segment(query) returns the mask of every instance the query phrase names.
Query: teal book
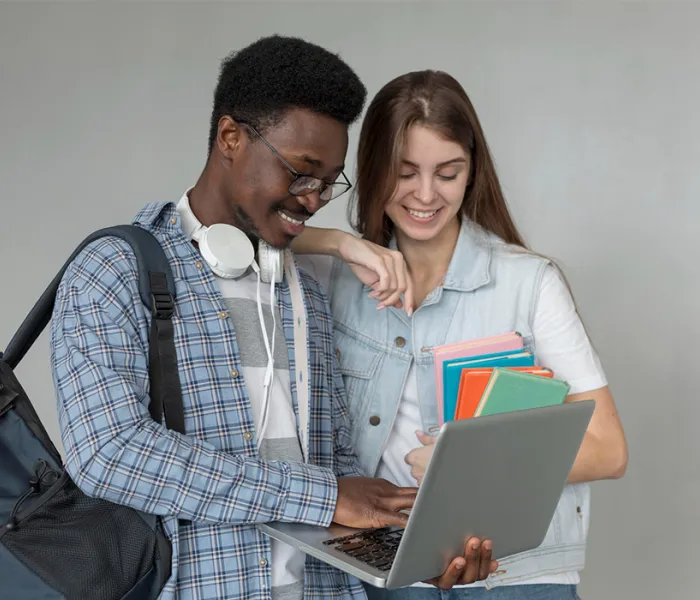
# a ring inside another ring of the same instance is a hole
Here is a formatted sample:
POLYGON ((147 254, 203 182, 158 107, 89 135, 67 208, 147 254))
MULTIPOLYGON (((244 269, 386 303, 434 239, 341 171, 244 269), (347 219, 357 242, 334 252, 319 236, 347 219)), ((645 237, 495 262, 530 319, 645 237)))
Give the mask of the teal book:
POLYGON ((563 403, 569 393, 570 387, 568 383, 562 380, 542 377, 525 372, 496 368, 491 376, 478 405, 474 413, 475 417, 556 405, 563 403))
POLYGON ((515 367, 523 367, 534 366, 534 356, 531 352, 523 351, 508 351, 485 355, 446 361, 443 365, 443 412, 445 421, 454 420, 461 375, 462 370, 466 368, 515 367))

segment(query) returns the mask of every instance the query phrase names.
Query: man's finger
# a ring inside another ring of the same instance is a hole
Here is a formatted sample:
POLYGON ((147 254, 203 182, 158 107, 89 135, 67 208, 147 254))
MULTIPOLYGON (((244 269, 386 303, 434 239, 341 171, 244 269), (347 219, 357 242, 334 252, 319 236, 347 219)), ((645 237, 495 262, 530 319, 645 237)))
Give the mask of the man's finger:
POLYGON ((480 548, 481 542, 479 538, 473 537, 468 540, 466 547, 465 558, 466 556, 466 567, 461 579, 461 583, 468 584, 474 583, 477 579, 480 567, 480 548))
POLYGON ((492 541, 487 540, 482 543, 481 547, 480 560, 480 565, 478 578, 481 580, 486 579, 490 573, 491 566, 492 562, 492 541))
POLYGON ((399 511, 413 508, 417 494, 413 494, 397 495, 381 498, 379 501, 379 506, 383 509, 389 511, 399 511))
POLYGON ((435 584, 439 589, 446 590, 450 590, 457 584, 465 569, 465 560, 461 557, 456 557, 450 564, 447 569, 437 580, 435 584))
POLYGON ((376 510, 375 517, 379 524, 378 527, 382 527, 393 526, 405 528, 408 521, 408 515, 401 512, 394 512, 386 510, 376 510))

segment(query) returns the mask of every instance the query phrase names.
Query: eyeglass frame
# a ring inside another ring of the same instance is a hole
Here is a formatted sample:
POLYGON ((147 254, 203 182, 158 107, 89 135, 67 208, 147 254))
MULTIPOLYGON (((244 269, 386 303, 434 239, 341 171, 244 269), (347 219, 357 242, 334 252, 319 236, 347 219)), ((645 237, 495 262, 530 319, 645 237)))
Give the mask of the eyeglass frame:
POLYGON ((253 125, 243 120, 233 119, 239 124, 244 125, 252 130, 264 143, 273 154, 278 158, 294 177, 288 188, 289 193, 296 196, 304 196, 318 191, 320 202, 328 203, 348 192, 353 187, 343 170, 340 173, 345 181, 341 183, 337 181, 330 183, 312 175, 298 172, 274 147, 263 135, 259 133, 253 125), (315 190, 310 190, 305 194, 294 194, 290 189, 302 176, 320 182, 319 188, 315 190), (343 185, 347 187, 337 195, 325 201, 321 196, 324 191, 333 185, 343 185))

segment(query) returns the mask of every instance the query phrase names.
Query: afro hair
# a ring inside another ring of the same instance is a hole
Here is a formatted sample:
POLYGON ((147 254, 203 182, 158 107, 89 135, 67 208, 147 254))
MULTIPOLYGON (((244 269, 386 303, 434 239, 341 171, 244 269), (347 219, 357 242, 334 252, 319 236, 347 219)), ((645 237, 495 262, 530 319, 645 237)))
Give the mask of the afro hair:
POLYGON ((286 111, 293 108, 302 108, 330 117, 348 125, 356 121, 362 111, 366 98, 367 91, 357 75, 339 56, 319 46, 298 38, 275 35, 262 38, 250 45, 229 55, 222 62, 215 92, 209 137, 209 153, 213 147, 221 117, 228 116, 236 120, 245 121, 260 131, 275 125, 282 120, 286 111))

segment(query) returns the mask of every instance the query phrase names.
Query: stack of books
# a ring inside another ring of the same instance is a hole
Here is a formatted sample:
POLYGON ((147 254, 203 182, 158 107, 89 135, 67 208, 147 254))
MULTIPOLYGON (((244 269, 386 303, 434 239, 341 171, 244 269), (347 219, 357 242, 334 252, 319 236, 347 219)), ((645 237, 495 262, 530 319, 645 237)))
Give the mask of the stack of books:
POLYGON ((517 410, 531 409, 563 403, 571 388, 565 381, 555 378, 551 369, 535 364, 535 355, 524 349, 523 338, 517 331, 507 334, 441 346, 433 348, 437 395, 437 405, 440 424, 448 421, 489 415, 517 410))

